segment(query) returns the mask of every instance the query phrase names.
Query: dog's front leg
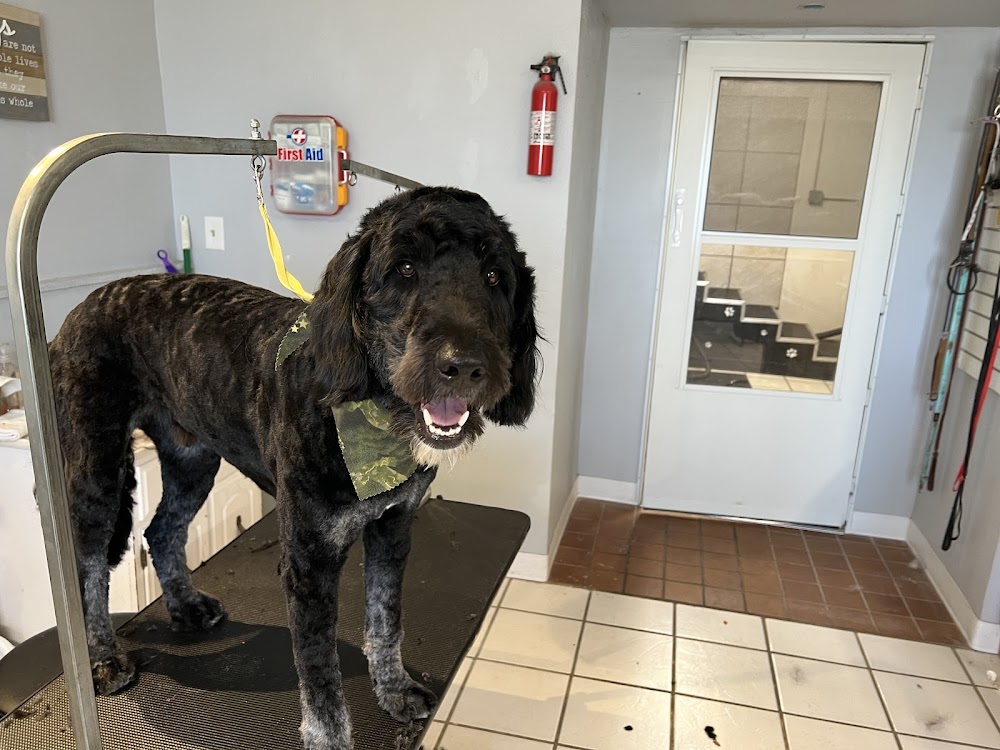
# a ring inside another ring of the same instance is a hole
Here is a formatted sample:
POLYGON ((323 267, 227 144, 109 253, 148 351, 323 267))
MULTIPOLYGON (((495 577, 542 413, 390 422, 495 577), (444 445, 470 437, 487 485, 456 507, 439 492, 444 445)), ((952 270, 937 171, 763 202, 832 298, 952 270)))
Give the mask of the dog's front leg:
POLYGON ((402 498, 364 528, 366 602, 365 651, 375 692, 381 708, 398 721, 405 722, 428 717, 438 701, 431 691, 411 678, 404 668, 401 656, 403 633, 401 621, 402 586, 406 562, 410 547, 410 527, 424 491, 435 474, 433 470, 419 473, 394 491, 402 498))
POLYGON ((284 501, 282 524, 284 551, 281 572, 286 594, 294 658, 299 680, 302 714, 301 733, 305 750, 349 750, 353 748, 350 716, 344 695, 336 637, 339 579, 350 546, 360 533, 361 525, 351 524, 335 511, 325 510, 325 514, 305 512, 301 504, 279 498, 279 509, 284 501))

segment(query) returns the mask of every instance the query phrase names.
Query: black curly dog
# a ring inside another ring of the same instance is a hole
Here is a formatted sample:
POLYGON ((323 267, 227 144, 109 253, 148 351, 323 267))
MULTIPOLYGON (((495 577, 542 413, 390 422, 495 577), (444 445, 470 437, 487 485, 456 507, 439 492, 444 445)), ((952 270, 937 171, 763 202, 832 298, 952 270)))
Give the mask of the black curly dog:
POLYGON ((485 418, 502 425, 523 425, 533 408, 537 358, 533 273, 508 226, 479 195, 451 188, 423 188, 393 196, 368 212, 331 261, 308 312, 312 337, 277 370, 274 363, 279 342, 304 308, 301 302, 235 281, 197 275, 137 277, 114 282, 94 292, 70 314, 49 349, 65 460, 95 686, 100 694, 114 693, 135 679, 135 668, 116 641, 108 609, 109 568, 120 562, 130 534, 134 484, 131 432, 140 427, 155 443, 162 466, 163 498, 146 535, 168 610, 177 627, 207 630, 226 617, 221 603, 194 588, 184 559, 188 526, 211 490, 222 457, 276 499, 281 528, 282 574, 301 693, 303 742, 309 750, 351 749, 351 730, 335 644, 338 579, 350 545, 362 535, 365 550, 366 614, 365 650, 380 706, 401 722, 428 716, 437 699, 407 674, 401 660, 401 589, 412 519, 438 465, 468 448, 484 430, 485 418), (392 413, 394 433, 410 443, 421 468, 396 489, 359 501, 343 459, 330 405, 370 398, 392 413))

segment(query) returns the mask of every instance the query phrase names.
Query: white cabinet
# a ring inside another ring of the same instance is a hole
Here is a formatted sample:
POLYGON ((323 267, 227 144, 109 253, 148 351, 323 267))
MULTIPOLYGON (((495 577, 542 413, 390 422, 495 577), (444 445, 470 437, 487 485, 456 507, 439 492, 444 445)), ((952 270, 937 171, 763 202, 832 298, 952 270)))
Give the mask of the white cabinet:
MULTIPOLYGON (((0 634, 16 644, 55 624, 39 512, 32 492, 33 480, 30 453, 23 447, 0 446, 0 606, 0 634)), ((135 452, 136 487, 132 537, 122 562, 112 573, 110 584, 110 607, 112 612, 136 612, 160 596, 161 591, 143 533, 151 522, 162 496, 162 483, 158 458, 154 448, 142 448, 135 452)), ((238 530, 248 528, 261 518, 263 497, 258 487, 228 464, 223 462, 210 495, 190 526, 186 548, 188 567, 193 570, 238 536, 238 530)))
POLYGON ((258 488, 234 471, 231 475, 217 481, 210 498, 211 503, 206 503, 210 520, 211 543, 214 549, 220 549, 235 539, 240 533, 261 518, 262 495, 258 488))

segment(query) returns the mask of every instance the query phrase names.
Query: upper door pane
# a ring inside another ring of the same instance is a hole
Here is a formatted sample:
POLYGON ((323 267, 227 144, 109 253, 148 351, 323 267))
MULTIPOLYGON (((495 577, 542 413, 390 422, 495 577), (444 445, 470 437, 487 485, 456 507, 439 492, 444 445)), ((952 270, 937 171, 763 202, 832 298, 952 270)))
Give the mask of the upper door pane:
POLYGON ((717 231, 856 239, 858 235, 880 101, 881 82, 778 79, 722 78, 720 85, 704 224, 705 231, 717 231))

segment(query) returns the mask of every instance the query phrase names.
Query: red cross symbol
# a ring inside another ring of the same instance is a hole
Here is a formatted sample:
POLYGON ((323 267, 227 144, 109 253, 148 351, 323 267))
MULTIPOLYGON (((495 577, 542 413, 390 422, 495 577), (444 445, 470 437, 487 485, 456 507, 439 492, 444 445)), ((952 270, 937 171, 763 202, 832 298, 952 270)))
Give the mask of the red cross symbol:
POLYGON ((292 131, 291 138, 296 145, 301 145, 305 143, 307 139, 307 134, 305 130, 301 128, 297 128, 292 131))

